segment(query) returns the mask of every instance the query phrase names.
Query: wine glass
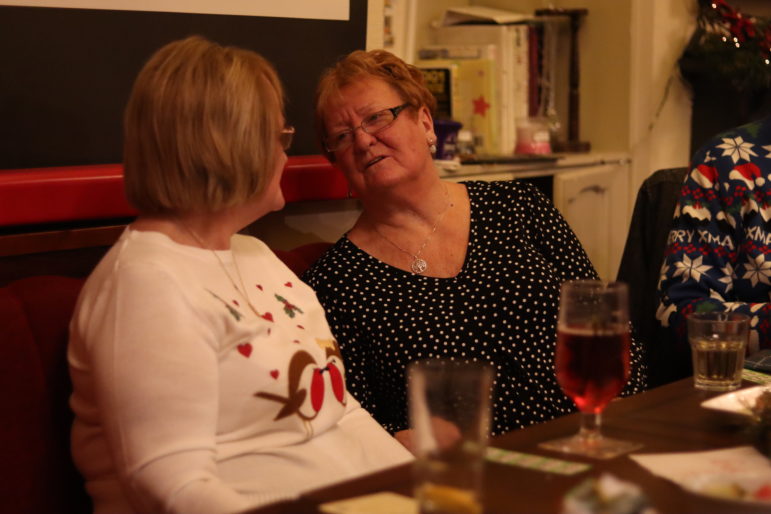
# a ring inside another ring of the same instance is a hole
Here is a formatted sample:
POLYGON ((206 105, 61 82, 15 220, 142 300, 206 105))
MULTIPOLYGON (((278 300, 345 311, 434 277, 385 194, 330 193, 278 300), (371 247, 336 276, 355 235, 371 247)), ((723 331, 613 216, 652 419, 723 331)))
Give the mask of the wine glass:
POLYGON ((596 280, 580 280, 564 282, 561 290, 560 307, 558 322, 555 364, 557 380, 564 393, 574 401, 581 414, 581 424, 579 432, 573 436, 539 444, 542 448, 603 459, 608 459, 640 448, 640 444, 603 437, 600 431, 602 411, 610 401, 620 393, 629 378, 630 372, 630 333, 628 319, 628 297, 626 285, 617 281, 609 283, 596 280))

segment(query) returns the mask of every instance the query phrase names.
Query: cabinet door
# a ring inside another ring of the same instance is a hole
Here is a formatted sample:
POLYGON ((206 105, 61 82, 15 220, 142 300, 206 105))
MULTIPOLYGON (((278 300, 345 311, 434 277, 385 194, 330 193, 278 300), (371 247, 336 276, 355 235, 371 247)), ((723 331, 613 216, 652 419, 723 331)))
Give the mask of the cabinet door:
POLYGON ((561 212, 577 236, 602 279, 607 280, 615 280, 628 228, 628 202, 627 198, 628 164, 609 164, 599 166, 593 166, 583 170, 560 173, 554 177, 554 204, 561 212))

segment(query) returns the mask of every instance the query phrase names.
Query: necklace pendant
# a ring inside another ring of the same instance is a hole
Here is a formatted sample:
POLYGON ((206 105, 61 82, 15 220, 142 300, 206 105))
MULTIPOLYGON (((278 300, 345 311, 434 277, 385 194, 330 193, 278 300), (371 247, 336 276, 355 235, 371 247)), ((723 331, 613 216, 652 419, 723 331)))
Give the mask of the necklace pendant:
POLYGON ((428 266, 426 261, 418 257, 414 257, 414 259, 411 264, 411 271, 415 274, 421 274, 426 271, 428 266))

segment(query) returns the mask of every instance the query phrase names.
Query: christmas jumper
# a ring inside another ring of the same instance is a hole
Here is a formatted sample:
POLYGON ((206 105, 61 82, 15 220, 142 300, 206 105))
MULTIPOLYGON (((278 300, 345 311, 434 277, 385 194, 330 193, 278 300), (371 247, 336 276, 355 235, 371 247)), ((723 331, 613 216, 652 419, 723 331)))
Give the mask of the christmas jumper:
MULTIPOLYGON (((447 279, 416 275, 383 263, 360 249, 344 236, 302 277, 316 290, 348 367, 349 388, 371 414, 392 433, 408 428, 405 370, 412 361, 428 358, 445 358, 489 362, 496 371, 492 395, 494 435, 554 418, 573 411, 576 407, 562 392, 555 379, 554 361, 557 316, 561 283, 571 279, 592 279, 598 277, 578 240, 555 207, 532 185, 516 181, 486 182, 464 182, 470 201, 470 230, 465 261, 458 275, 447 279)), ((628 393, 645 389, 640 349, 633 347, 633 374, 628 393)))
POLYGON ((674 331, 681 346, 687 345, 686 314, 696 311, 735 311, 751 315, 751 327, 748 354, 771 345, 771 206, 771 116, 761 121, 745 125, 717 136, 695 154, 681 191, 668 240, 659 287, 661 298, 657 316, 662 325, 674 331))
POLYGON ((410 454, 371 418, 346 390, 344 365, 314 292, 302 282, 258 239, 237 235, 231 239, 231 250, 215 252, 178 244, 161 233, 128 229, 100 263, 84 285, 72 323, 68 355, 74 391, 70 402, 75 414, 72 436, 73 456, 93 499, 96 513, 149 512, 213 513, 242 511, 322 486, 411 460, 410 454), (236 288, 246 292, 251 305, 236 288))

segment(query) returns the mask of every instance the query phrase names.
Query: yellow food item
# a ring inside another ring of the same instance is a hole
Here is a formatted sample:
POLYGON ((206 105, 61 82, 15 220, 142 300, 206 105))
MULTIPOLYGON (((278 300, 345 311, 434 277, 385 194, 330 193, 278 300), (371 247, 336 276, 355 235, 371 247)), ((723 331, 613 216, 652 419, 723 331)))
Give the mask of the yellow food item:
POLYGON ((702 489, 702 492, 711 496, 729 499, 743 499, 748 493, 739 485, 733 482, 719 482, 717 483, 713 483, 706 486, 702 489))
POLYGON ((475 497, 472 491, 460 489, 448 486, 428 482, 422 485, 418 491, 418 496, 422 508, 422 512, 428 513, 445 514, 482 514, 482 507, 475 497))

